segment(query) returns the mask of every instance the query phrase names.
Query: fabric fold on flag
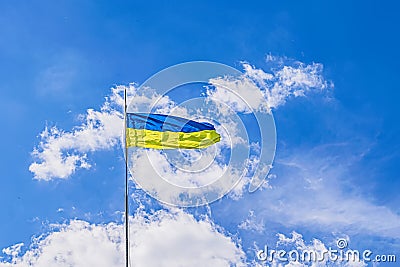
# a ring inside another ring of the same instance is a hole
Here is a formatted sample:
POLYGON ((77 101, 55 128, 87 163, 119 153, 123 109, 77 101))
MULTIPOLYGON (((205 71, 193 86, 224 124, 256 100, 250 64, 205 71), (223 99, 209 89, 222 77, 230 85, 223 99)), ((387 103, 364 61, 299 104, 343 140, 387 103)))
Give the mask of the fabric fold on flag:
POLYGON ((216 132, 215 128, 212 124, 205 122, 198 122, 179 117, 161 114, 133 113, 126 113, 126 143, 127 147, 137 147, 159 149, 196 149, 205 148, 214 144, 220 141, 220 135, 216 132))

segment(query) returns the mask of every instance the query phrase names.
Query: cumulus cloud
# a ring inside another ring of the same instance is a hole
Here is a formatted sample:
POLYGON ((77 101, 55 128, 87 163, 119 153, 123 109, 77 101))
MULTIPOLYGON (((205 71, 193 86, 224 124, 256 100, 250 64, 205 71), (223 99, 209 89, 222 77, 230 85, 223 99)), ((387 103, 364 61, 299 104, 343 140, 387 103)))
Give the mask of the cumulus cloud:
POLYGON ((56 226, 60 230, 50 233, 47 237, 34 239, 34 241, 28 250, 21 256, 19 250, 2 251, 12 257, 7 261, 0 262, 0 266, 35 266, 39 267, 43 266, 115 266, 119 265, 122 266, 124 262, 122 238, 123 234, 123 228, 119 225, 112 223, 105 225, 92 225, 87 222, 78 220, 73 220, 68 224, 56 226))
POLYGON ((297 97, 304 96, 308 93, 320 91, 326 89, 330 86, 323 76, 323 65, 319 63, 313 63, 309 65, 299 62, 292 65, 285 66, 275 69, 271 69, 271 73, 264 72, 262 69, 258 69, 247 63, 243 63, 244 73, 241 77, 221 77, 210 79, 210 83, 214 86, 207 89, 207 94, 213 101, 227 104, 235 109, 235 111, 247 113, 253 111, 268 112, 286 103, 286 101, 292 97, 297 97))
POLYGON ((110 148, 118 143, 118 138, 121 134, 121 126, 122 120, 119 114, 115 111, 107 112, 102 112, 96 111, 89 109, 85 117, 85 122, 80 126, 76 127, 70 132, 66 132, 55 127, 47 128, 40 134, 41 141, 32 154, 35 160, 30 166, 29 170, 34 173, 35 178, 41 180, 50 180, 54 178, 67 178, 79 168, 86 169, 92 167, 87 158, 87 152, 110 148))
MULTIPOLYGON (((131 266, 139 267, 188 266, 245 266, 245 254, 234 240, 223 232, 220 227, 216 227, 208 218, 197 220, 192 216, 179 210, 173 210, 169 212, 161 210, 153 214, 149 214, 141 211, 131 218, 130 225, 130 250, 131 266)), ((92 224, 79 220, 73 220, 66 224, 56 226, 57 230, 42 238, 37 239, 22 256, 21 249, 22 244, 17 244, 2 251, 10 257, 7 261, 0 262, 0 267, 19 267, 32 266, 36 267, 63 266, 85 267, 90 266, 107 267, 124 265, 124 230, 122 225, 114 223, 102 224, 92 224)))
MULTIPOLYGON (((153 150, 137 150, 132 153, 131 161, 132 159, 131 170, 134 178, 140 188, 144 189, 157 199, 163 202, 175 205, 184 206, 195 206, 205 204, 213 201, 221 197, 233 189, 230 195, 233 198, 239 198, 242 194, 242 189, 248 181, 247 177, 242 177, 245 170, 238 167, 230 166, 218 161, 213 154, 202 151, 201 159, 192 162, 174 165, 168 161, 168 156, 159 151, 153 150)), ((185 152, 194 155, 196 151, 191 152, 185 152)), ((220 150, 216 149, 218 154, 220 150)))
MULTIPOLYGON (((267 109, 266 103, 264 98, 259 88, 249 79, 245 77, 220 77, 214 78, 209 81, 213 86, 208 88, 207 95, 210 99, 216 103, 223 103, 227 105, 231 108, 236 112, 240 112, 249 113, 253 110, 260 110, 267 109)), ((223 113, 225 111, 222 105, 220 105, 220 109, 223 113)))
POLYGON ((83 121, 81 125, 75 127, 70 131, 65 131, 56 127, 46 127, 44 131, 40 134, 40 143, 34 150, 32 154, 34 161, 29 167, 35 178, 39 180, 51 180, 57 178, 65 179, 69 177, 78 169, 89 169, 91 164, 87 153, 102 150, 110 149, 120 143, 123 133, 123 93, 126 88, 129 95, 128 102, 135 97, 135 103, 131 105, 133 110, 140 108, 140 105, 146 105, 153 102, 158 99, 160 103, 155 107, 157 112, 168 112, 173 107, 174 103, 167 97, 158 98, 157 94, 150 90, 137 91, 134 85, 128 87, 120 86, 112 89, 112 94, 106 98, 105 102, 99 111, 88 109, 86 114, 80 116, 83 121))
MULTIPOLYGON (((50 180, 54 178, 59 178, 63 179, 67 178, 79 168, 87 169, 92 167, 87 158, 87 152, 110 148, 118 143, 118 139, 122 133, 122 113, 116 109, 108 99, 99 112, 92 109, 88 109, 85 115, 81 116, 84 120, 81 125, 76 127, 69 132, 64 131, 56 127, 46 128, 40 135, 41 140, 39 144, 32 153, 34 161, 28 169, 33 173, 35 178, 41 180, 50 180)), ((118 97, 119 89, 113 89, 112 102, 119 104, 118 97)))

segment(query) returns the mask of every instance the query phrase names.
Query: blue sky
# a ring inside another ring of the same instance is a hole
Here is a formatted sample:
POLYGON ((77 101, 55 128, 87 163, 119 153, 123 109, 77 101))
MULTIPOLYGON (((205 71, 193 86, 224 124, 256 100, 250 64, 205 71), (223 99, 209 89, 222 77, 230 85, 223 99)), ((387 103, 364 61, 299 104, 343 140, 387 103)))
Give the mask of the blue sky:
MULTIPOLYGON (((300 61, 307 67, 316 62, 324 67, 319 74, 330 86, 323 90, 313 90, 304 97, 288 97, 283 104, 273 110, 277 133, 277 148, 268 188, 252 194, 244 193, 239 200, 227 197, 205 208, 189 209, 175 215, 139 190, 134 191, 137 197, 132 203, 133 209, 143 202, 145 212, 163 210, 160 220, 188 220, 194 228, 204 223, 202 215, 211 213, 210 225, 223 228, 221 235, 209 237, 213 244, 219 244, 222 235, 233 239, 229 244, 221 243, 229 255, 242 255, 230 245, 240 246, 247 264, 254 267, 254 242, 261 246, 276 243, 278 232, 290 237, 292 231, 302 234, 307 244, 318 238, 329 247, 337 236, 347 236, 353 249, 370 249, 382 254, 395 253, 400 258, 400 225, 398 164, 400 159, 397 99, 399 93, 396 78, 399 57, 398 14, 399 4, 387 1, 337 1, 333 2, 309 1, 296 3, 256 1, 251 3, 222 1, 180 2, 173 5, 167 2, 135 1, 41 1, 34 3, 27 1, 1 2, 0 31, 0 102, 3 148, 0 185, 3 208, 0 227, 0 249, 23 242, 18 258, 28 251, 32 236, 51 235, 53 224, 70 225, 70 220, 76 219, 97 224, 121 223, 121 212, 123 208, 123 152, 118 145, 86 152, 92 168, 79 169, 65 179, 37 180, 28 167, 36 160, 31 154, 43 139, 37 136, 49 125, 70 132, 84 120, 88 109, 99 111, 107 96, 112 96, 111 88, 132 83, 139 85, 155 73, 169 66, 188 61, 203 60, 224 63, 243 71, 243 61, 269 74, 285 66, 296 67, 300 61), (247 230, 243 222, 252 218, 255 224, 247 230)), ((138 224, 146 229, 153 229, 138 219, 138 224)))

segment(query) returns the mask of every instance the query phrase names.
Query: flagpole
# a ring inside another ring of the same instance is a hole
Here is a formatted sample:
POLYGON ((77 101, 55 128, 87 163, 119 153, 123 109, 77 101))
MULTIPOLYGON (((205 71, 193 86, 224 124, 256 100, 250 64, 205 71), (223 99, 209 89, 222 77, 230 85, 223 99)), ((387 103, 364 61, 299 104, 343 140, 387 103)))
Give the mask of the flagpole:
POLYGON ((125 256, 126 267, 129 267, 129 201, 128 180, 128 153, 126 141, 126 137, 127 109, 127 96, 126 87, 124 90, 124 137, 125 169, 125 252, 126 252, 125 256))

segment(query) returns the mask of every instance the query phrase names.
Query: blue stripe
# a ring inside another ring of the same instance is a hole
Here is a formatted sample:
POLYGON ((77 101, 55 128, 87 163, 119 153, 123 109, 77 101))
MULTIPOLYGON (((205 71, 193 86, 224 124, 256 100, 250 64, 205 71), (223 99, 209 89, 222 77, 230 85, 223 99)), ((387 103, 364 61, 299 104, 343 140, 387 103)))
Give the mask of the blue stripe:
POLYGON ((127 113, 127 128, 142 129, 157 131, 162 131, 183 132, 187 133, 200 131, 205 130, 216 130, 212 124, 204 122, 205 123, 201 123, 183 118, 174 116, 160 114, 134 113, 127 113))

